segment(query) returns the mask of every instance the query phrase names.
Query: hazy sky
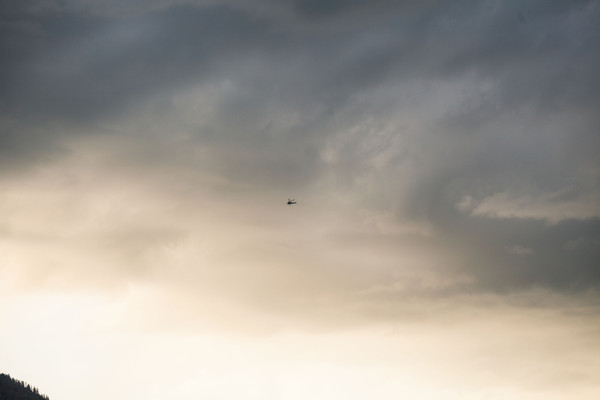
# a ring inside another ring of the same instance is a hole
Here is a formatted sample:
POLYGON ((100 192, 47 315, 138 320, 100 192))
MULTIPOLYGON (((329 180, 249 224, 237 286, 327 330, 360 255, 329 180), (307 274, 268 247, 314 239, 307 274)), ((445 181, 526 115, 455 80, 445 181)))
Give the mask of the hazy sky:
POLYGON ((600 397, 600 1, 266 0, 24 0, 0 2, 0 371, 30 382, 53 400, 218 399, 229 400, 434 399, 589 400, 600 397), (286 206, 289 196, 299 204, 286 206))

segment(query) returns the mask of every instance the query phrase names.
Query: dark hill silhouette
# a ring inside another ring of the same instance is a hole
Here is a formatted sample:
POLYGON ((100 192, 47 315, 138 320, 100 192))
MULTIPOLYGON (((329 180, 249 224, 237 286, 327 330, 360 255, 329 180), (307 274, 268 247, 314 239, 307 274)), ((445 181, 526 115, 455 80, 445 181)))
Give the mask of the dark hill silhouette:
POLYGON ((40 394, 37 389, 22 381, 14 379, 6 374, 0 374, 0 400, 49 400, 48 396, 40 394))

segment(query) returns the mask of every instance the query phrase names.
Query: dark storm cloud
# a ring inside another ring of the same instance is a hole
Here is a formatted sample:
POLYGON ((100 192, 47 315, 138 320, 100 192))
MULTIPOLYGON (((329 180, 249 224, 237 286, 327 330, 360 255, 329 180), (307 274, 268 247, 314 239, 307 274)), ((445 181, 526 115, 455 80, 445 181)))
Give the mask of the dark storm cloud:
POLYGON ((337 0, 325 2, 313 0, 297 0, 293 2, 295 7, 300 13, 309 17, 318 17, 322 16, 325 17, 341 13, 348 10, 348 9, 356 6, 363 2, 360 0, 337 0))
MULTIPOLYGON (((470 255, 457 268, 470 272, 487 288, 515 288, 538 283, 563 288, 573 284, 598 285, 597 252, 593 246, 577 246, 572 243, 596 243, 599 230, 596 210, 551 218, 554 204, 585 208, 582 200, 599 193, 597 151, 599 147, 600 71, 600 7, 597 1, 548 1, 370 2, 357 0, 268 2, 259 0, 242 5, 224 1, 201 5, 185 2, 153 2, 154 8, 127 2, 121 4, 130 11, 119 18, 115 2, 70 3, 41 7, 42 2, 3 4, 0 46, 0 113, 12 123, 3 123, 0 145, 12 163, 21 158, 53 155, 66 139, 58 126, 48 130, 50 120, 81 124, 70 132, 132 114, 144 103, 164 100, 165 107, 149 119, 176 120, 182 115, 170 98, 192 87, 217 87, 209 93, 215 111, 198 121, 186 121, 191 138, 184 144, 207 148, 212 156, 210 167, 230 181, 262 188, 277 186, 307 191, 319 186, 323 197, 338 195, 355 198, 362 208, 393 214, 396 223, 429 223, 439 231, 440 246, 452 245, 470 255), (530 198, 528 209, 516 214, 510 207, 530 198)), ((157 159, 141 154, 137 163, 154 163, 157 159)), ((157 152, 166 152, 157 141, 157 152)))
MULTIPOLYGON (((30 107, 38 111, 69 113, 73 116, 119 109, 157 91, 184 85, 191 80, 205 79, 227 63, 235 64, 251 55, 262 59, 269 68, 264 75, 274 72, 274 85, 287 85, 282 95, 284 100, 307 93, 303 88, 308 86, 316 99, 326 95, 330 102, 374 85, 421 76, 432 79, 472 71, 504 80, 511 91, 522 87, 518 74, 523 73, 532 92, 543 95, 539 89, 556 79, 571 77, 570 86, 584 82, 588 91, 592 72, 568 75, 563 56, 586 57, 586 63, 570 63, 573 73, 597 64, 597 56, 589 52, 597 43, 593 22, 599 12, 591 7, 566 6, 559 1, 553 8, 545 4, 528 11, 527 23, 523 22, 523 11, 510 6, 500 7, 497 3, 461 2, 441 7, 408 7, 404 5, 383 7, 394 17, 382 18, 383 24, 362 23, 354 19, 347 21, 342 33, 325 32, 313 38, 269 31, 269 20, 255 20, 253 16, 222 7, 202 7, 180 6, 157 10, 121 19, 77 13, 73 10, 48 12, 41 15, 19 11, 7 12, 4 28, 3 60, 3 84, 6 88, 3 103, 10 109, 30 107), (269 57, 283 52, 309 59, 302 72, 289 68, 290 74, 299 73, 299 79, 278 72, 287 67, 285 60, 269 57), (542 72, 540 80, 531 70, 544 65, 544 71, 556 69, 557 77, 542 72)), ((298 1, 293 8, 312 10, 309 14, 324 15, 358 7, 367 8, 367 3, 356 1, 322 2, 298 1)))
POLYGON ((467 221, 453 221, 444 227, 447 240, 468 255, 468 260, 459 269, 475 276, 481 288, 505 291, 540 286, 547 286, 562 290, 574 290, 597 286, 600 279, 600 272, 596 261, 600 255, 600 247, 592 245, 600 238, 600 223, 598 219, 582 220, 569 220, 550 226, 543 222, 530 219, 524 220, 491 220, 483 218, 474 218, 467 221))
POLYGON ((76 14, 68 12, 50 12, 41 16, 21 15, 10 18, 16 22, 6 22, 4 26, 2 51, 5 59, 2 77, 4 90, 2 102, 6 111, 18 110, 35 113, 64 115, 71 118, 88 118, 117 111, 167 88, 175 89, 192 79, 202 79, 231 53, 250 51, 248 47, 261 42, 261 28, 238 13, 219 8, 204 10, 185 7, 166 10, 159 14, 145 14, 122 19, 76 14))

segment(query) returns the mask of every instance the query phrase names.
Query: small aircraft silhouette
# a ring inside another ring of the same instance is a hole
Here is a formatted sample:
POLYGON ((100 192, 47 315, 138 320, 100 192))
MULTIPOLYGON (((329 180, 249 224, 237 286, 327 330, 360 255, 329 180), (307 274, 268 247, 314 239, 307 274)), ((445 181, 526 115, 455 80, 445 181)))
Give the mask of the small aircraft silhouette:
POLYGON ((287 205, 292 205, 296 204, 296 203, 295 199, 289 199, 288 197, 287 205))

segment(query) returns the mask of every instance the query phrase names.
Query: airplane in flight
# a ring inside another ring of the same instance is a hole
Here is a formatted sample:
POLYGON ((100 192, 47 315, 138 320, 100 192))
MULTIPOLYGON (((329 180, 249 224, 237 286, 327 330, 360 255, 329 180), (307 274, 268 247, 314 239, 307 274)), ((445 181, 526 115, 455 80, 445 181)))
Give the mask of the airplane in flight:
POLYGON ((288 197, 287 205, 292 205, 296 204, 296 203, 295 199, 289 199, 288 197))

